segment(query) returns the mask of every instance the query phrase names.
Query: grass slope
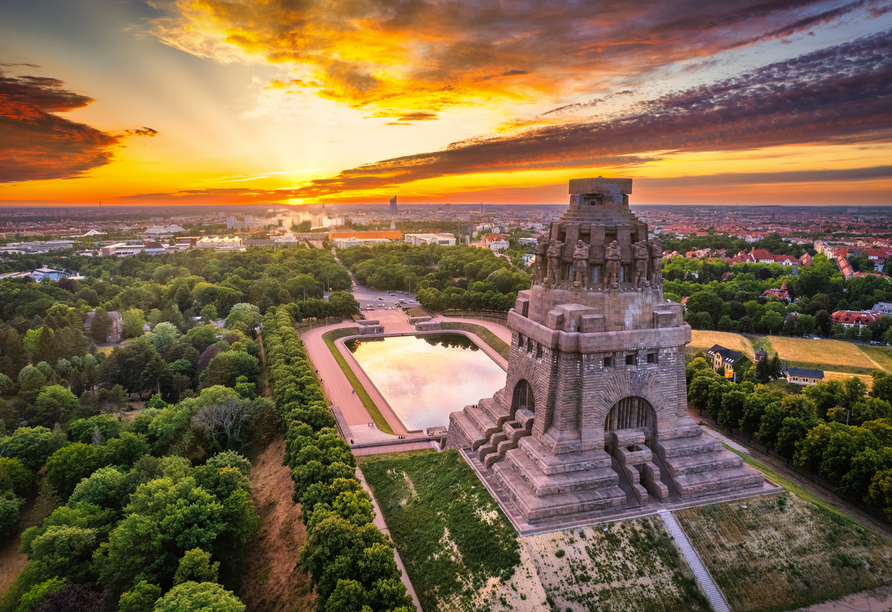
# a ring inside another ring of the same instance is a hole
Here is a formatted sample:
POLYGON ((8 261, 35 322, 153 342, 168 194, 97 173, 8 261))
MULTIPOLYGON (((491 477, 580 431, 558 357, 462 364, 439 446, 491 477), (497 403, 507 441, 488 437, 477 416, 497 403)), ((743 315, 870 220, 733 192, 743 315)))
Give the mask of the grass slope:
POLYGON ((488 329, 482 326, 470 323, 450 322, 443 322, 440 329, 447 330, 457 330, 464 331, 476 334, 482 340, 502 356, 507 361, 510 357, 510 345, 506 343, 488 329))
POLYGON ((456 450, 439 453, 427 451, 357 457, 357 461, 373 491, 423 608, 427 610, 471 609, 478 594, 491 580, 510 577, 520 560, 515 531, 471 469, 458 455, 456 450))
POLYGON ((393 429, 381 413, 378 407, 371 398, 351 368, 335 345, 335 340, 358 333, 358 327, 338 328, 322 335, 323 340, 359 398, 371 417, 377 428, 385 433, 394 434, 393 429))
POLYGON ((745 509, 739 501, 680 510, 675 514, 735 612, 791 610, 848 594, 892 583, 892 546, 889 541, 839 513, 786 494, 747 499, 745 509))
POLYGON ((751 342, 745 337, 739 334, 727 332, 700 330, 692 330, 692 341, 688 346, 695 352, 698 350, 707 350, 717 344, 722 346, 742 353, 752 359, 754 352, 751 342))

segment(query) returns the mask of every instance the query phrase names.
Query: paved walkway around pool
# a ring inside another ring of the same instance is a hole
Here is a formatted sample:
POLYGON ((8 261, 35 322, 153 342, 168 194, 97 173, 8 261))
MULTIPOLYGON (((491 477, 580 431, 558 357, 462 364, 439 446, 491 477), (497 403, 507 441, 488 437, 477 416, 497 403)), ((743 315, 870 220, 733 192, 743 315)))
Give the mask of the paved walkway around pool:
MULTIPOLYGON (((339 423, 352 447, 389 442, 399 444, 417 443, 429 439, 424 432, 409 432, 393 411, 386 400, 354 359, 352 353, 338 340, 335 345, 395 433, 389 434, 377 428, 358 395, 353 393, 353 388, 323 340, 322 336, 329 331, 347 327, 354 327, 356 323, 346 322, 318 327, 303 333, 302 339, 308 354, 316 369, 327 397, 340 413, 339 423)), ((409 324, 408 315, 401 310, 380 310, 368 315, 380 321, 386 335, 415 333, 414 327, 409 324)), ((451 321, 478 324, 488 329, 501 339, 510 343, 511 332, 501 325, 479 320, 437 317, 444 322, 451 321)), ((476 335, 471 334, 478 345, 503 368, 507 368, 507 362, 476 335)))

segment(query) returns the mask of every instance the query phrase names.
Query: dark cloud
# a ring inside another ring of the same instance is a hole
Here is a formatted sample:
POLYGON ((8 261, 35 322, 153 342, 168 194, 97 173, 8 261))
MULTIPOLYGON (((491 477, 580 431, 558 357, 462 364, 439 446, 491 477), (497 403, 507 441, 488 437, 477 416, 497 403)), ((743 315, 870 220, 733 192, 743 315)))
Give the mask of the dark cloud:
POLYGON ((346 191, 371 189, 450 175, 542 169, 633 166, 660 156, 697 151, 724 151, 787 145, 847 143, 888 140, 892 134, 892 31, 885 32, 774 64, 716 83, 674 93, 633 106, 627 113, 603 120, 543 127, 508 136, 474 139, 454 143, 444 150, 385 160, 342 171, 337 177, 316 180, 292 193, 293 197, 322 197, 346 191))
POLYGON ((0 72, 0 182, 14 182, 79 177, 89 170, 110 163, 112 156, 112 150, 119 140, 117 136, 105 133, 87 125, 71 121, 55 114, 87 106, 94 100, 89 97, 64 89, 62 81, 52 78, 28 76, 10 77, 0 72))
POLYGON ((747 173, 723 173, 712 175, 704 175, 655 179, 642 178, 636 180, 636 184, 645 189, 661 188, 748 185, 781 184, 801 183, 848 182, 888 179, 892 178, 892 165, 846 169, 747 173))
POLYGON ((134 129, 126 130, 125 133, 129 135, 153 137, 158 134, 157 130, 144 126, 143 127, 134 129))

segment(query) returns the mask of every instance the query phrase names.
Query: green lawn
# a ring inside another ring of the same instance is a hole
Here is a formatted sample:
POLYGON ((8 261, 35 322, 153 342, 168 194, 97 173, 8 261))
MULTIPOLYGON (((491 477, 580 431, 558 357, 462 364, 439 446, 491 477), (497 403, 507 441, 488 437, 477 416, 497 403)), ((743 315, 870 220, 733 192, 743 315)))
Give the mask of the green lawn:
POLYGON ((365 389, 351 368, 335 345, 335 340, 358 333, 358 328, 349 327, 336 329, 323 334, 323 340, 345 375, 371 417, 377 428, 385 433, 394 434, 393 430, 365 389))
POLYGON ((478 594, 491 579, 510 577, 520 561, 516 532, 472 470, 459 456, 456 449, 439 453, 427 451, 357 457, 357 461, 373 491, 424 610, 469 609, 478 594))
POLYGON ((444 330, 459 330, 474 333, 506 360, 510 359, 510 345, 502 340, 487 328, 482 326, 470 323, 452 322, 443 322, 440 327, 444 330))

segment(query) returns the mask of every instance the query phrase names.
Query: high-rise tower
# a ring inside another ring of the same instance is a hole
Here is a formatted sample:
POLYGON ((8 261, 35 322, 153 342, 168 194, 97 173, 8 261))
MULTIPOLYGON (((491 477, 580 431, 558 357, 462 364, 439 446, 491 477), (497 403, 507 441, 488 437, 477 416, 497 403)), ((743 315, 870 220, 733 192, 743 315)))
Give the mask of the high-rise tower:
POLYGON ((491 397, 451 414, 447 447, 463 448, 481 464, 482 475, 506 495, 531 525, 541 521, 586 518, 638 506, 762 488, 763 476, 711 438, 703 438, 701 429, 687 415, 684 348, 691 338, 690 326, 683 322, 681 305, 663 299, 661 268, 662 251, 656 239, 648 240, 648 227, 628 210, 632 179, 571 179, 569 208, 537 245, 533 288, 520 293, 507 321, 512 337, 506 386, 491 397))
POLYGON ((390 206, 389 211, 392 218, 397 216, 397 196, 394 196, 390 201, 390 206))

